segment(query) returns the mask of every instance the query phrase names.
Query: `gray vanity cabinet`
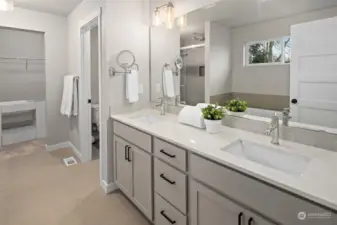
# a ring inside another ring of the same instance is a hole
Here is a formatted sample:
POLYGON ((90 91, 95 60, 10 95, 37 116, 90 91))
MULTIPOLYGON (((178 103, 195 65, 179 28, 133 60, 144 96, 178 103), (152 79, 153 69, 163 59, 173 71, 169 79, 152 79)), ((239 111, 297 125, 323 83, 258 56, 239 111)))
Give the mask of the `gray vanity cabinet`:
POLYGON ((156 225, 278 225, 336 225, 336 214, 327 209, 281 189, 244 174, 226 166, 199 155, 187 151, 181 147, 121 123, 114 121, 114 170, 115 182, 121 190, 144 214, 150 220, 156 225), (318 220, 308 218, 302 221, 298 217, 299 212, 315 213, 325 215, 331 213, 332 218, 318 220))
POLYGON ((250 212, 244 208, 203 185, 195 181, 191 181, 190 194, 190 217, 191 225, 255 225, 276 225, 262 218, 257 215, 250 212))
POLYGON ((153 193, 152 186, 152 168, 151 164, 152 160, 152 156, 145 151, 140 149, 119 137, 115 135, 114 138, 115 162, 115 173, 116 183, 123 193, 128 196, 139 209, 152 221, 152 201, 153 203, 152 197, 153 193))

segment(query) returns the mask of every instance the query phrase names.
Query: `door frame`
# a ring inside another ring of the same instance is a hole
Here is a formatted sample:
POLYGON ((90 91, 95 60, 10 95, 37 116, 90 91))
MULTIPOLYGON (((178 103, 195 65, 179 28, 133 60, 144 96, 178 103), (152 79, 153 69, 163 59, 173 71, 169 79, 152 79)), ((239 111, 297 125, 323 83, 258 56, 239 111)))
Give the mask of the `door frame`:
MULTIPOLYGON (((81 20, 79 24, 80 48, 80 68, 79 91, 79 134, 80 138, 81 162, 87 162, 92 160, 92 153, 91 116, 91 105, 88 101, 91 97, 90 85, 91 83, 91 76, 87 76, 84 72, 84 33, 90 31, 93 27, 98 27, 98 65, 99 93, 99 109, 101 109, 102 99, 101 91, 102 89, 101 85, 102 75, 102 24, 101 20, 102 12, 101 6, 98 10, 94 11, 87 17, 83 20, 81 20), (86 29, 87 25, 92 27, 87 31, 81 31, 86 29)), ((100 131, 100 146, 102 146, 102 134, 100 131)), ((100 156, 100 165, 102 165, 102 160, 100 156)), ((101 125, 102 118, 100 118, 100 129, 101 125)), ((101 147, 100 149, 100 155, 101 157, 101 147)), ((100 172, 102 169, 100 167, 100 172)))

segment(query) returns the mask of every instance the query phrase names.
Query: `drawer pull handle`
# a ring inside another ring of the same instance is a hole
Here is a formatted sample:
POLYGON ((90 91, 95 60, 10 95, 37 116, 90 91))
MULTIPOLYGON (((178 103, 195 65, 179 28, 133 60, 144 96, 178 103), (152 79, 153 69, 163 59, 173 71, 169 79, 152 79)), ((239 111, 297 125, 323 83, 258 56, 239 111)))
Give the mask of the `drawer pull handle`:
POLYGON ((132 161, 130 157, 130 151, 131 147, 129 146, 127 147, 128 151, 128 162, 131 162, 132 161))
POLYGON ((126 145, 125 148, 125 160, 128 161, 128 152, 127 147, 128 149, 128 145, 126 145))
POLYGON ((238 216, 238 225, 241 225, 242 217, 243 217, 243 213, 241 211, 238 216))
POLYGON ((172 224, 175 224, 176 222, 177 221, 173 220, 166 215, 164 210, 163 209, 160 213, 162 216, 172 224))
POLYGON ((176 156, 177 155, 172 155, 166 152, 162 149, 161 148, 160 152, 167 156, 171 158, 175 158, 176 156))
POLYGON ((174 181, 169 180, 171 179, 166 178, 164 174, 162 173, 160 176, 160 177, 172 185, 176 184, 176 182, 174 181))
POLYGON ((253 225, 254 220, 251 216, 251 218, 249 218, 248 225, 253 225))

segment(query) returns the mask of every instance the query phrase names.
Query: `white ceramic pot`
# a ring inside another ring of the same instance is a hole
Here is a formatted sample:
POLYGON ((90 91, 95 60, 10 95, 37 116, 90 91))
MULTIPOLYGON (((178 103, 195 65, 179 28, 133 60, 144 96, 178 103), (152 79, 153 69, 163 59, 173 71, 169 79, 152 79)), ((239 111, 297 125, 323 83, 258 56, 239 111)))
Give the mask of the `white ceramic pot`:
POLYGON ((221 128, 222 124, 222 120, 206 120, 205 118, 206 131, 211 134, 215 134, 220 133, 221 128))
POLYGON ((231 116, 242 117, 246 114, 243 112, 233 112, 226 109, 226 114, 231 116))

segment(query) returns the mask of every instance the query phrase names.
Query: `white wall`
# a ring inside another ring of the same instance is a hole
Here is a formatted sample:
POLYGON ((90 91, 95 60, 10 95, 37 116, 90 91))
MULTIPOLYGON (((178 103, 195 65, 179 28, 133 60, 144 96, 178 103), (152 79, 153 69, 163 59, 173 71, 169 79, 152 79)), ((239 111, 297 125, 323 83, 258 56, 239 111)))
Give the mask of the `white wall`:
POLYGON ((230 29, 226 27, 215 22, 206 22, 206 99, 209 103, 209 97, 226 93, 230 93, 232 90, 231 65, 231 36, 230 29))
MULTIPOLYGON (((100 132, 102 133, 101 158, 102 168, 101 175, 103 180, 108 183, 113 182, 112 139, 113 135, 109 118, 110 118, 110 107, 112 112, 122 111, 126 109, 137 108, 148 105, 150 99, 149 92, 150 88, 149 83, 149 26, 150 22, 149 13, 149 2, 140 0, 130 1, 84 1, 69 15, 68 20, 69 25, 68 40, 69 40, 68 47, 69 72, 73 73, 80 74, 80 43, 79 22, 101 6, 103 8, 102 21, 102 65, 101 96, 101 106, 100 111, 101 123, 100 132), (119 75, 111 78, 108 73, 109 67, 114 67, 119 70, 116 61, 116 57, 119 52, 126 49, 130 50, 135 54, 136 62, 140 66, 139 77, 139 83, 143 85, 144 93, 140 95, 140 99, 138 103, 131 105, 125 101, 125 76, 119 75)), ((78 122, 73 120, 70 136, 72 142, 79 147, 79 137, 78 122)))
POLYGON ((28 63, 24 60, 15 60, 16 57, 35 59, 44 59, 45 50, 44 49, 44 33, 8 28, 0 28, 0 56, 5 57, 14 58, 9 60, 0 59, 0 101, 10 101, 27 100, 46 101, 46 81, 44 61, 37 61, 29 60, 28 63))
POLYGON ((243 46, 250 41, 270 39, 290 35, 290 26, 294 24, 330 17, 337 15, 337 7, 323 10, 311 12, 290 17, 275 20, 232 29, 232 57, 233 65, 232 63, 233 75, 233 92, 261 94, 274 95, 289 96, 290 76, 290 65, 262 66, 257 66, 247 67, 243 66, 243 46))
POLYGON ((48 134, 47 143, 50 144, 55 144, 69 140, 68 130, 69 132, 69 120, 60 114, 60 109, 63 87, 63 77, 66 73, 67 65, 66 55, 67 31, 67 21, 65 18, 53 15, 19 8, 15 8, 14 12, 0 12, 0 26, 45 32, 45 51, 46 63, 45 67, 46 71, 46 90, 47 112, 47 136, 48 134))
MULTIPOLYGON (((105 74, 104 79, 104 98, 108 100, 111 112, 116 112, 127 109, 134 109, 146 106, 148 106, 150 99, 149 92, 150 88, 149 75, 150 71, 149 66, 149 27, 150 23, 149 12, 149 1, 137 0, 132 1, 108 1, 106 5, 106 14, 104 17, 106 28, 105 40, 106 46, 106 51, 104 52, 106 63, 104 71, 108 71, 108 67, 111 66, 118 68, 116 64, 116 57, 119 52, 125 49, 131 50, 135 54, 136 62, 140 66, 139 77, 139 83, 143 85, 144 93, 140 95, 139 102, 131 105, 125 101, 125 77, 121 75, 111 78, 105 74)), ((112 166, 113 164, 110 150, 112 149, 112 133, 111 126, 107 126, 108 147, 108 165, 107 170, 109 173, 107 178, 109 182, 113 179, 112 173, 113 169, 112 166)), ((109 114, 103 114, 105 119, 109 119, 109 114)), ((105 110, 108 111, 107 107, 105 110)))

